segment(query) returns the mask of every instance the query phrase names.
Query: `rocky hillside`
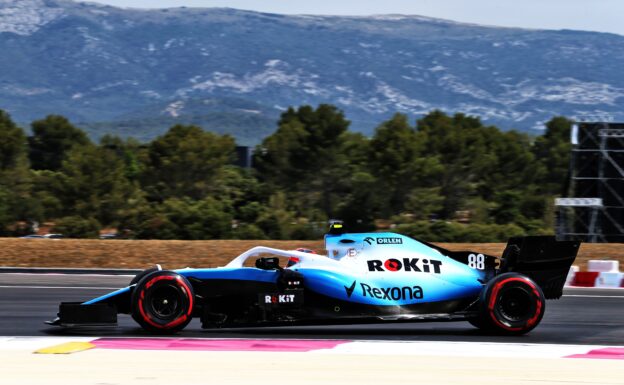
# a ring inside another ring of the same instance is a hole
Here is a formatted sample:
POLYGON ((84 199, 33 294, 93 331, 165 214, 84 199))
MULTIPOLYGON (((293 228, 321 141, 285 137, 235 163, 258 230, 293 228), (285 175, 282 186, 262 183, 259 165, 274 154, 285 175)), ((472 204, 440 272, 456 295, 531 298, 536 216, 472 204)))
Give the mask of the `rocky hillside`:
POLYGON ((332 103, 345 111, 355 130, 370 133, 376 124, 397 111, 417 116, 435 108, 478 115, 501 128, 541 129, 544 121, 555 115, 598 115, 624 121, 624 73, 619 67, 624 60, 624 36, 610 34, 572 31, 549 31, 488 27, 415 16, 390 15, 366 17, 288 16, 216 8, 200 9, 183 8, 151 10, 124 9, 65 0, 0 0, 0 108, 8 110, 17 121, 26 122, 49 113, 60 113, 86 125, 96 137, 107 131, 148 139, 160 133, 172 122, 192 122, 220 132, 230 132, 246 143, 254 143, 274 129, 279 112, 290 105, 332 103))

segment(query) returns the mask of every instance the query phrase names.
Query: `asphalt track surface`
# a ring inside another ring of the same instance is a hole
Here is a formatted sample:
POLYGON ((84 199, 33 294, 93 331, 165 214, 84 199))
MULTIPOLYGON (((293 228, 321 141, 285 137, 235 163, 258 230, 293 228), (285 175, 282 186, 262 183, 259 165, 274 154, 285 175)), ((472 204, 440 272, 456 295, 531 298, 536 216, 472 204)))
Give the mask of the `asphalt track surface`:
MULTIPOLYGON (((562 299, 547 302, 545 315, 540 325, 527 335, 516 337, 497 336, 484 334, 466 322, 438 322, 304 327, 285 327, 205 330, 200 328, 199 321, 195 320, 177 336, 199 338, 249 338, 328 339, 414 341, 454 341, 577 344, 610 345, 624 345, 624 289, 591 289, 571 288, 565 290, 562 299)), ((90 299, 127 285, 132 277, 125 276, 63 275, 45 274, 0 274, 0 336, 49 336, 70 335, 142 337, 149 336, 127 315, 119 315, 119 328, 75 329, 71 330, 48 326, 42 322, 55 318, 59 301, 82 301, 90 299)))

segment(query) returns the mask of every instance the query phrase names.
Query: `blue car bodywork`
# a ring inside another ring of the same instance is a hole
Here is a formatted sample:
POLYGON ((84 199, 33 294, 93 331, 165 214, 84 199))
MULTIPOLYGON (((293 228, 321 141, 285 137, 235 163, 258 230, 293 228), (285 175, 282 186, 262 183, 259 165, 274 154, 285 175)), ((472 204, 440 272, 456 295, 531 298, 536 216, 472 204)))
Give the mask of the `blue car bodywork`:
POLYGON ((534 323, 538 322, 544 310, 539 298, 559 298, 566 274, 576 255, 579 244, 574 242, 557 242, 551 237, 529 237, 511 239, 502 258, 469 251, 455 252, 396 233, 345 233, 333 229, 325 238, 326 256, 306 252, 256 247, 242 254, 224 267, 197 269, 187 268, 165 273, 156 269, 148 270, 136 277, 129 286, 83 303, 62 303, 59 317, 52 323, 56 325, 75 326, 86 324, 114 324, 117 313, 129 313, 144 327, 154 329, 154 322, 148 318, 158 319, 158 306, 176 301, 176 306, 191 306, 187 314, 201 318, 203 328, 224 327, 432 320, 477 320, 482 315, 487 297, 491 292, 507 294, 510 304, 489 311, 493 314, 499 310, 513 322, 519 315, 518 306, 542 312, 537 316, 526 315, 534 323), (151 285, 159 274, 164 275, 174 289, 179 280, 178 294, 172 289, 168 295, 151 293, 151 285), (489 287, 505 273, 518 275, 522 279, 509 277, 498 286, 489 287), (249 259, 257 259, 255 268, 244 265, 249 259), (288 267, 278 264, 278 258, 288 258, 288 267), (506 286, 520 286, 511 291, 506 286), (155 302, 149 308, 145 301, 155 302))

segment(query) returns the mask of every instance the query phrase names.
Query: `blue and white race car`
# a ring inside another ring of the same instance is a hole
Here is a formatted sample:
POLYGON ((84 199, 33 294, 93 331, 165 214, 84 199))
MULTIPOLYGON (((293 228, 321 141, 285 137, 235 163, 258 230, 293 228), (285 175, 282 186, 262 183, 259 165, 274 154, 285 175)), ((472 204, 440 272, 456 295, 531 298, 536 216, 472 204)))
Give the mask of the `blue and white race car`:
POLYGON ((303 251, 254 247, 234 259, 224 267, 167 271, 156 267, 139 273, 126 287, 83 303, 61 303, 58 318, 48 323, 67 327, 116 325, 118 313, 131 314, 134 320, 146 330, 157 333, 169 333, 182 330, 194 317, 199 317, 203 328, 221 328, 271 326, 433 321, 468 321, 476 327, 492 332, 507 334, 523 334, 535 328, 543 317, 546 299, 560 298, 569 268, 575 259, 580 243, 572 241, 557 242, 552 236, 511 238, 501 258, 474 252, 455 252, 396 233, 344 233, 341 224, 334 224, 325 238, 326 256, 303 251), (245 262, 254 260, 256 267, 246 267, 245 262))

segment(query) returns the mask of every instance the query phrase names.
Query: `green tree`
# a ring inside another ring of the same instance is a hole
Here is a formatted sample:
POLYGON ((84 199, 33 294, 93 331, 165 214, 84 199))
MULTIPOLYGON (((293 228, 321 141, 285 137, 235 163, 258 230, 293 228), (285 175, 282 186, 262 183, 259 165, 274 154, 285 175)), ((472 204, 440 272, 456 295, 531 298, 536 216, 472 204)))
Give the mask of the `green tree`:
POLYGON ((303 185, 309 185, 309 181, 305 179, 317 173, 325 166, 331 164, 335 157, 335 150, 339 144, 338 139, 342 133, 347 130, 349 123, 344 117, 343 113, 333 106, 321 104, 316 110, 309 106, 303 106, 297 109, 290 108, 282 114, 277 131, 263 141, 256 154, 254 162, 262 179, 290 190, 297 190, 303 185))
POLYGON ((241 224, 233 230, 232 235, 232 239, 251 240, 261 240, 268 239, 264 233, 260 228, 253 224, 241 224))
POLYGON ((290 239, 292 233, 293 227, 296 223, 296 214, 288 209, 288 200, 285 193, 281 192, 275 192, 269 199, 266 209, 259 217, 256 223, 257 227, 261 229, 270 239, 290 239))
POLYGON ((0 235, 6 234, 8 227, 12 224, 15 219, 14 215, 11 212, 11 197, 10 193, 4 186, 0 186, 0 235))
POLYGON ((441 194, 445 197, 442 210, 440 212, 443 218, 453 218, 455 212, 464 208, 469 197, 476 195, 476 190, 486 171, 488 165, 496 161, 487 148, 487 136, 498 131, 493 128, 484 128, 478 118, 457 114, 451 117, 440 111, 433 111, 418 121, 418 135, 424 138, 424 145, 430 153, 437 155, 444 168, 444 172, 438 179, 438 185, 441 189, 441 194))
POLYGON ((95 218, 78 216, 69 216, 58 219, 53 229, 54 232, 62 234, 66 237, 71 238, 97 238, 101 227, 99 222, 95 218))
POLYGON ((423 137, 424 144, 428 151, 437 156, 443 166, 443 172, 439 180, 440 194, 444 199, 440 213, 443 218, 452 219, 458 210, 475 210, 475 218, 482 220, 509 221, 524 219, 522 208, 531 206, 523 204, 523 200, 535 193, 534 185, 537 172, 537 164, 533 155, 531 139, 526 135, 514 131, 502 132, 494 126, 484 126, 478 118, 457 114, 451 117, 439 111, 433 111, 418 122, 418 134, 423 137), (488 213, 486 206, 488 202, 497 210, 488 213), (513 195, 517 200, 510 199, 513 195))
POLYGON ((418 134, 409 124, 406 115, 397 114, 391 119, 381 124, 376 130, 375 134, 371 140, 370 151, 370 163, 372 172, 376 177, 381 194, 384 198, 384 204, 381 212, 382 216, 387 217, 402 212, 405 208, 410 194, 414 194, 418 189, 435 187, 443 171, 438 158, 427 153, 423 136, 418 134))
POLYGON ((20 128, 12 121, 10 116, 4 111, 0 110, 0 171, 4 173, 11 170, 22 169, 28 166, 26 155, 26 138, 22 129, 20 128))
POLYGON ((433 215, 441 210, 443 206, 444 198, 440 193, 440 187, 421 187, 419 188, 415 188, 409 192, 405 205, 405 209, 417 219, 423 220, 428 219, 433 215))
POLYGON ((41 206, 41 214, 40 219, 52 219, 59 218, 67 214, 72 212, 70 207, 66 207, 66 200, 63 199, 64 194, 63 183, 66 177, 60 171, 40 170, 31 170, 32 182, 32 188, 31 193, 34 200, 41 206))
POLYGON ((570 157, 572 146, 570 140, 570 134, 572 121, 562 116, 558 116, 551 119, 546 125, 546 131, 544 135, 536 138, 534 146, 534 153, 536 158, 539 163, 539 170, 537 175, 538 181, 539 191, 551 195, 563 195, 566 193, 565 188, 570 165, 570 157))
POLYGON ((532 150, 531 138, 527 135, 513 131, 503 132, 496 129, 489 132, 485 138, 485 152, 482 156, 489 159, 482 167, 482 171, 479 176, 477 189, 480 196, 487 200, 495 200, 501 191, 514 190, 521 192, 527 192, 534 185, 537 167, 532 150))
POLYGON ((142 184, 150 200, 161 201, 173 197, 189 197, 197 200, 218 194, 222 176, 223 167, 231 162, 234 157, 235 143, 232 137, 226 135, 222 136, 207 132, 196 126, 175 125, 166 134, 157 138, 149 144, 144 160, 145 170, 141 178, 142 184))
POLYGON ((309 106, 303 106, 296 109, 290 108, 282 114, 277 131, 263 141, 256 151, 254 163, 261 181, 267 184, 269 188, 282 190, 289 193, 289 205, 297 213, 312 217, 321 215, 326 217, 335 214, 338 177, 336 173, 340 171, 336 166, 343 139, 349 125, 342 112, 333 106, 322 104, 315 109, 309 106))
POLYGON ((340 146, 337 151, 337 157, 331 169, 335 174, 334 179, 335 193, 333 197, 335 208, 329 216, 343 220, 349 230, 361 232, 375 229, 374 221, 380 209, 382 200, 377 187, 377 181, 371 170, 370 163, 370 140, 359 133, 354 133, 347 131, 341 135, 340 146))
POLYGON ((159 239, 183 239, 188 240, 221 239, 230 237, 232 225, 231 209, 225 206, 224 203, 210 197, 196 201, 184 196, 184 198, 171 198, 156 206, 152 212, 137 228, 133 229, 137 238, 148 239, 154 238, 159 239))
POLYGON ((261 191, 262 187, 251 171, 232 165, 227 165, 222 167, 220 173, 219 184, 215 186, 213 195, 219 200, 225 202, 227 206, 232 208, 236 218, 252 223, 257 218, 259 202, 265 200, 264 193, 261 191))
POLYGON ((521 210, 521 196, 519 192, 506 190, 498 194, 497 199, 498 207, 492 212, 496 223, 501 224, 512 223, 517 222, 522 219, 521 210))
POLYGON ((50 115, 43 119, 35 121, 31 124, 33 135, 29 137, 30 159, 32 168, 36 170, 49 170, 56 171, 60 169, 63 161, 68 153, 75 147, 79 147, 89 145, 90 141, 85 133, 71 124, 67 118, 57 115, 50 115))
POLYGON ((96 146, 65 118, 53 115, 33 123, 33 136, 27 139, 6 113, 0 111, 0 234, 15 233, 16 224, 29 220, 56 219, 58 231, 73 236, 96 236, 100 226, 118 226, 138 238, 191 239, 240 238, 307 239, 320 237, 328 218, 344 219, 351 231, 373 231, 377 219, 391 219, 399 231, 432 241, 503 241, 510 235, 550 233, 553 209, 552 197, 561 193, 567 177, 570 149, 569 136, 571 121, 559 116, 548 122, 545 134, 534 138, 514 131, 502 132, 494 126, 486 126, 476 117, 432 111, 412 126, 405 115, 397 114, 377 127, 372 138, 348 131, 349 122, 340 110, 330 105, 292 107, 281 115, 276 132, 264 140, 254 155, 255 169, 247 170, 231 165, 235 143, 231 137, 212 134, 194 126, 174 126, 165 134, 146 144, 105 135, 96 146), (469 224, 459 222, 460 217, 466 220, 463 211, 471 212, 469 224), (34 169, 29 171, 29 155, 34 169))
POLYGON ((138 184, 127 180, 125 162, 112 150, 92 145, 87 145, 72 149, 61 167, 61 177, 59 197, 62 201, 64 209, 66 215, 76 215, 84 217, 93 217, 104 225, 116 224, 123 212, 142 200, 142 196, 138 184))
POLYGON ((115 153, 125 164, 125 174, 128 179, 132 181, 138 180, 142 172, 144 172, 144 164, 140 161, 146 152, 146 146, 131 137, 125 140, 118 137, 110 135, 104 135, 100 140, 100 146, 115 153))
POLYGON ((0 110, 0 212, 0 233, 7 234, 9 226, 19 220, 38 219, 39 213, 35 202, 30 195, 31 180, 27 155, 26 137, 23 131, 14 123, 6 112, 0 110))

